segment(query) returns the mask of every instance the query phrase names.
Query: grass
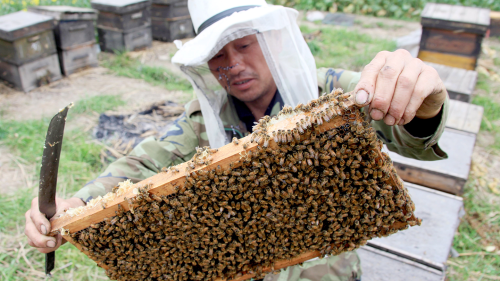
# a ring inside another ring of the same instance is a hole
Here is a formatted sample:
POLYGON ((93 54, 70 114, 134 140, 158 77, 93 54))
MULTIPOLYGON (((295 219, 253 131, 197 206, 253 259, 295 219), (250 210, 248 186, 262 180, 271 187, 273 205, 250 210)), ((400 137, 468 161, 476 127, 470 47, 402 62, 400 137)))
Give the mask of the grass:
MULTIPOLYGON (((396 47, 395 42, 387 40, 374 38, 368 35, 359 33, 345 28, 324 27, 320 29, 322 34, 307 42, 316 60, 317 67, 330 67, 346 69, 346 70, 361 71, 363 67, 371 61, 379 51, 386 50, 393 51, 396 47)), ((302 33, 314 33, 317 29, 306 26, 301 26, 302 33)))
MULTIPOLYGON (((29 246, 23 234, 24 222, 24 212, 29 209, 32 198, 37 197, 37 188, 36 183, 34 187, 21 189, 13 194, 8 195, 0 193, 0 248, 0 280, 30 280, 42 278, 44 256, 29 246)), ((82 134, 78 128, 65 133, 61 155, 58 180, 58 197, 69 198, 87 182, 95 178, 104 169, 100 157, 101 145, 92 141, 88 134, 82 134)), ((22 163, 34 168, 34 174, 30 182, 35 182, 39 175, 39 169, 45 136, 50 119, 46 118, 41 120, 19 121, 0 121, 0 142, 11 150, 22 163)), ((105 275, 103 270, 95 266, 95 263, 70 244, 66 244, 57 251, 55 280, 93 280, 100 279, 105 275)), ((73 109, 69 113, 68 123, 75 119, 75 115, 95 112, 100 113, 117 107, 123 104, 122 100, 114 96, 96 96, 78 101, 73 109)))
POLYGON ((129 57, 126 53, 118 53, 113 56, 108 56, 101 61, 101 65, 111 70, 116 75, 130 78, 141 79, 151 84, 158 86, 162 86, 169 90, 177 90, 189 92, 192 92, 192 86, 186 79, 179 77, 169 72, 167 69, 160 67, 147 66, 142 64, 138 61, 129 57))

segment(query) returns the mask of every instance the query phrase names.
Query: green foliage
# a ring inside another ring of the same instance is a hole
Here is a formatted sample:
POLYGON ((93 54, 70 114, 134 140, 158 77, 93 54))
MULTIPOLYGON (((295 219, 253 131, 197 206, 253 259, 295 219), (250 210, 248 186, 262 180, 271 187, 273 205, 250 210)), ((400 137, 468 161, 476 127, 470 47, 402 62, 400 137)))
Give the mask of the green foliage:
POLYGON ((28 8, 26 7, 44 5, 42 6, 53 5, 65 5, 70 6, 90 8, 90 0, 0 0, 0 15, 8 14, 22 10, 26 10, 28 8))
MULTIPOLYGON (((330 67, 339 68, 356 71, 359 71, 374 58, 377 53, 384 50, 393 51, 396 47, 395 42, 387 40, 372 38, 371 36, 343 28, 323 27, 319 35, 308 41, 308 44, 316 60, 317 67, 330 67)), ((300 26, 302 33, 307 34, 316 34, 317 30, 306 26, 300 26)))
POLYGON ((433 2, 469 6, 488 8, 492 10, 500 11, 500 1, 494 0, 401 0, 397 1, 377 0, 339 0, 335 1, 331 0, 267 0, 269 3, 291 7, 301 10, 340 11, 339 12, 362 14, 403 19, 418 19, 426 3, 433 2))
POLYGON ((101 62, 101 65, 110 69, 116 75, 143 80, 154 85, 162 86, 169 90, 192 91, 192 85, 185 79, 170 73, 167 69, 160 67, 155 67, 144 65, 138 61, 129 57, 126 53, 119 53, 114 56, 110 56, 101 62))

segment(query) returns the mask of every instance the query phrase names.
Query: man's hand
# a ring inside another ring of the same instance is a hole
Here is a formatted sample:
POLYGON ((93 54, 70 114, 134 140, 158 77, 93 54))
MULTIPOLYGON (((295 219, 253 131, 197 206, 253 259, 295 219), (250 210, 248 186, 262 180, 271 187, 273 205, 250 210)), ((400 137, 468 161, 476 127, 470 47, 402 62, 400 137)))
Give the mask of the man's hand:
MULTIPOLYGON (((26 221, 25 232, 30 246, 38 248, 38 251, 42 253, 48 253, 56 250, 56 249, 67 241, 63 241, 62 237, 59 233, 54 237, 48 235, 51 231, 51 224, 46 218, 44 214, 40 213, 38 203, 38 196, 32 200, 31 208, 25 214, 26 221)), ((85 205, 81 199, 77 198, 64 199, 60 198, 56 198, 56 213, 53 218, 59 217, 57 216, 70 208, 74 208, 85 205)))
POLYGON ((388 125, 403 125, 409 123, 415 116, 421 119, 428 119, 434 117, 439 113, 447 95, 447 91, 436 70, 425 64, 419 59, 413 58, 408 51, 400 49, 394 52, 383 51, 377 54, 375 58, 366 66, 362 72, 360 80, 355 89, 357 105, 365 105, 370 104, 368 112, 374 120, 383 120, 388 125))

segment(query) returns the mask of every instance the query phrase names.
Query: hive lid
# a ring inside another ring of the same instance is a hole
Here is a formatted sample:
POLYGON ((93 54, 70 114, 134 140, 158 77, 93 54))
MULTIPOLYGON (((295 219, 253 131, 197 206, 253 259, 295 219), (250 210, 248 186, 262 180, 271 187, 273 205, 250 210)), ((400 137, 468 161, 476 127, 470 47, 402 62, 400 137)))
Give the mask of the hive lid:
POLYGON ((144 9, 146 7, 150 6, 151 4, 150 0, 92 0, 91 3, 92 8, 102 11, 114 13, 121 14, 132 12, 138 10, 144 9))
POLYGON ((28 11, 39 14, 50 16, 58 20, 93 20, 97 19, 97 11, 93 9, 76 7, 68 6, 34 6, 28 8, 28 11))
POLYGON ((29 12, 20 11, 6 15, 0 17, 0 39, 11 41, 17 40, 17 39, 37 34, 44 31, 49 30, 54 28, 54 22, 53 18, 48 16, 29 12))
POLYGON ((427 3, 421 14, 421 24, 425 27, 429 27, 452 30, 456 31, 460 30, 467 32, 482 34, 485 34, 490 24, 490 10, 482 8, 453 5, 432 3, 427 3))

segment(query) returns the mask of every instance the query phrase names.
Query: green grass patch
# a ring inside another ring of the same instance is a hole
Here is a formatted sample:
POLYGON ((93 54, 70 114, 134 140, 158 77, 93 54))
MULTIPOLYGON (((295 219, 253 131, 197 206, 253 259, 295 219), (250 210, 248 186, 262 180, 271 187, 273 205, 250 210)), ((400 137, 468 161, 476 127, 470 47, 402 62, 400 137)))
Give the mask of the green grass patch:
POLYGON ((79 114, 95 112, 101 113, 121 106, 125 105, 125 101, 119 96, 113 95, 99 95, 101 96, 96 96, 85 98, 76 102, 74 106, 71 109, 71 114, 79 114))
MULTIPOLYGON (((493 245, 492 241, 500 242, 500 235, 498 232, 500 225, 500 205, 492 203, 487 200, 492 195, 482 194, 477 194, 482 192, 475 189, 476 179, 466 185, 464 197, 464 203, 467 214, 460 225, 453 241, 453 247, 460 253, 486 253, 484 246, 493 245), (481 226, 481 234, 467 221, 472 219, 477 221, 481 226), (482 221, 477 219, 478 214, 484 218, 491 217, 486 221, 482 221), (491 240, 487 243, 484 239, 491 240)), ((448 275, 449 279, 458 281, 471 279, 478 280, 491 280, 488 278, 481 279, 481 274, 489 276, 500 276, 500 255, 492 253, 487 255, 476 254, 463 256, 450 259, 451 269, 448 275)))
MULTIPOLYGON (((372 38, 371 36, 354 31, 342 28, 325 27, 320 29, 322 33, 314 39, 308 42, 308 44, 315 58, 317 67, 332 67, 355 71, 359 71, 374 58, 377 53, 384 50, 392 51, 397 47, 394 41, 372 38)), ((318 30, 307 26, 301 26, 302 33, 312 33, 318 30)))
POLYGON ((22 10, 26 10, 28 7, 32 6, 45 5, 43 6, 50 5, 63 5, 79 7, 83 7, 90 8, 90 0, 0 0, 0 15, 8 14, 22 10))
POLYGON ((142 64, 138 61, 129 57, 126 53, 119 53, 114 56, 109 56, 102 61, 102 66, 110 69, 116 75, 130 78, 141 79, 151 84, 158 86, 162 86, 169 90, 177 90, 191 92, 192 88, 191 84, 185 79, 170 73, 167 69, 160 67, 147 66, 142 64))

